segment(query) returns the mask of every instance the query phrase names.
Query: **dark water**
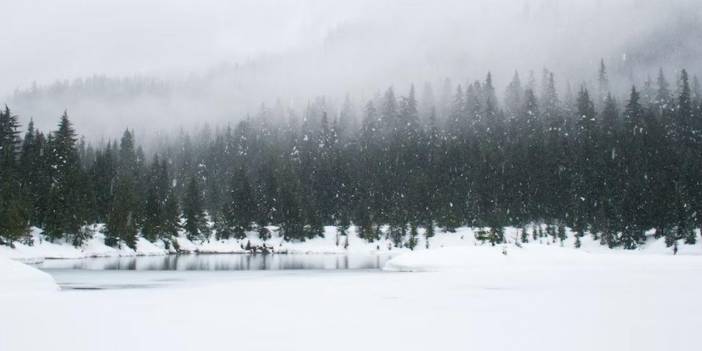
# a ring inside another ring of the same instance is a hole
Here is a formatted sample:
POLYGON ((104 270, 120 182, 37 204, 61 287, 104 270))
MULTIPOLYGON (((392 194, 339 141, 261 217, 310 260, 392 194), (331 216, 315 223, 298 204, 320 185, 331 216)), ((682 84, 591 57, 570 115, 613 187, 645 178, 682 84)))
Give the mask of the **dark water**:
POLYGON ((317 274, 329 274, 379 271, 391 256, 387 255, 363 254, 332 255, 314 254, 285 254, 271 255, 225 254, 213 255, 181 255, 144 257, 95 258, 68 260, 47 260, 36 266, 52 275, 62 289, 68 291, 82 291, 86 292, 104 290, 178 287, 217 283, 217 282, 256 279, 263 277, 299 277, 317 274))
POLYGON ((361 269, 380 269, 390 256, 386 255, 364 254, 329 255, 321 254, 287 254, 267 255, 235 254, 209 254, 207 255, 177 255, 144 257, 91 258, 70 260, 47 260, 37 266, 41 269, 49 271, 54 270, 116 270, 139 271, 220 271, 265 270, 338 270, 361 269))

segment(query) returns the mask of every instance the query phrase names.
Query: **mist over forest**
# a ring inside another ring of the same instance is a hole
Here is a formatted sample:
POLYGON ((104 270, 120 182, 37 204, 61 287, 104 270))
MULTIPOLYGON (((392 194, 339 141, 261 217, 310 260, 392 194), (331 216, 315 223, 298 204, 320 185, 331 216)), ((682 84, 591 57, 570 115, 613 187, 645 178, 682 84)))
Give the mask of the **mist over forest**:
POLYGON ((31 117, 39 130, 55 129, 57 119, 65 109, 86 139, 96 142, 119 137, 125 128, 137 129, 142 141, 157 133, 176 134, 179 129, 205 126, 225 127, 269 108, 287 119, 291 113, 303 115, 311 103, 322 102, 329 115, 338 115, 347 96, 359 107, 392 85, 398 92, 406 92, 413 83, 419 91, 429 86, 438 99, 447 79, 454 85, 484 79, 485 73, 491 71, 498 96, 502 94, 517 70, 526 82, 531 73, 539 85, 544 68, 555 74, 562 97, 584 84, 595 87, 600 59, 606 62, 613 93, 624 100, 632 83, 641 86, 662 68, 668 77, 677 78, 683 67, 693 76, 699 73, 702 50, 701 3, 689 0, 660 1, 648 0, 588 1, 519 0, 475 1, 355 1, 329 2, 311 1, 238 1, 231 3, 208 2, 202 9, 193 9, 181 1, 159 13, 159 2, 125 2, 65 7, 46 5, 41 12, 21 4, 10 5, 9 14, 32 14, 28 23, 10 22, 11 34, 0 35, 0 41, 14 53, 0 59, 0 94, 25 126, 31 117), (37 58, 48 59, 51 64, 36 65, 37 58), (99 29, 86 32, 81 29, 89 25, 99 29))
POLYGON ((398 350, 570 350, 699 351, 702 310, 702 0, 5 0, 0 3, 0 350, 85 350, 176 351, 232 349, 325 351, 398 350))

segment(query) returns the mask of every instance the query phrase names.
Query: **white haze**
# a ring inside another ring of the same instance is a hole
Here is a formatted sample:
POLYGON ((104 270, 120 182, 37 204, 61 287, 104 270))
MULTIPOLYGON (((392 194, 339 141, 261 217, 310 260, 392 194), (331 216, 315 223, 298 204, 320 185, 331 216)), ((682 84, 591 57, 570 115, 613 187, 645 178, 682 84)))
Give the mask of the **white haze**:
POLYGON ((316 0, 154 1, 121 0, 91 1, 67 0, 29 0, 0 4, 4 28, 0 30, 0 89, 11 108, 25 120, 32 116, 41 130, 53 128, 60 113, 66 108, 80 131, 92 138, 114 135, 126 127, 152 131, 208 122, 212 124, 231 122, 260 109, 261 102, 270 106, 281 100, 283 106, 301 110, 313 97, 326 96, 332 107, 348 93, 359 102, 392 85, 403 95, 411 83, 418 85, 430 80, 437 91, 442 78, 449 77, 456 83, 483 78, 487 71, 492 71, 500 91, 518 69, 524 80, 531 69, 539 73, 544 66, 555 72, 562 87, 567 81, 575 85, 594 79, 600 57, 606 60, 616 87, 642 83, 641 79, 663 67, 673 80, 676 69, 686 67, 694 73, 700 72, 702 49, 702 2, 695 0, 481 0, 473 1, 351 0, 329 1, 316 0), (34 81, 40 87, 97 75, 104 76, 79 89, 56 85, 37 94, 14 94, 13 90, 31 91, 34 81), (158 89, 123 93, 130 85, 119 77, 130 77, 132 82, 156 79, 158 89), (107 92, 93 89, 94 84, 108 84, 107 92))

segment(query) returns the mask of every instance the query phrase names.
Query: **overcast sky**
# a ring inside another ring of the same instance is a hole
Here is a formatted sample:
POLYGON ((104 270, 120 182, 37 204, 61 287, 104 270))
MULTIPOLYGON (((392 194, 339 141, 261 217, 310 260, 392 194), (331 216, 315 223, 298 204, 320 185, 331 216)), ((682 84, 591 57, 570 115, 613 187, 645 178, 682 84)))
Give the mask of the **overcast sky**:
POLYGON ((531 69, 539 75, 544 66, 555 72, 562 88, 566 81, 576 86, 595 77, 600 58, 605 59, 623 89, 663 67, 671 73, 685 66, 697 75, 702 67, 702 0, 185 0, 0 0, 0 103, 7 102, 23 119, 33 118, 41 128, 52 128, 59 113, 67 108, 79 128, 88 134, 111 133, 150 123, 155 130, 166 124, 187 125, 195 114, 201 120, 229 122, 257 109, 262 102, 293 101, 298 108, 316 96, 342 97, 348 93, 361 101, 392 85, 403 95, 411 83, 438 82, 449 76, 459 83, 482 78, 490 70, 500 91, 518 69, 525 79, 531 69), (21 102, 12 100, 11 93, 18 88, 28 89, 34 81, 43 86, 59 80, 70 80, 97 75, 113 77, 150 76, 175 80, 196 91, 174 95, 165 100, 147 96, 133 101, 92 100, 79 92, 67 98, 54 96, 21 102), (210 74, 220 63, 238 63, 237 70, 210 74), (183 79, 192 75, 200 80, 183 79))
MULTIPOLYGON (((120 75, 187 72, 225 61, 238 62, 265 53, 274 53, 319 42, 339 25, 362 20, 403 23, 402 19, 413 18, 413 29, 423 30, 421 21, 426 21, 426 30, 435 31, 436 27, 462 17, 467 21, 494 20, 495 15, 482 16, 481 12, 504 12, 505 19, 529 6, 535 8, 550 3, 559 4, 560 16, 587 16, 591 13, 578 8, 596 8, 614 3, 627 4, 641 4, 650 9, 695 4, 696 0, 503 0, 481 1, 359 0, 272 0, 24 0, 2 2, 0 9, 3 24, 0 33, 0 47, 4 48, 0 60, 0 91, 6 92, 19 86, 27 86, 33 81, 46 82, 95 74, 120 75)), ((655 21, 658 14, 664 16, 667 11, 645 11, 650 17, 639 18, 639 26, 655 21)), ((640 17, 641 13, 622 13, 619 19, 624 23, 632 23, 626 15, 640 17)), ((606 34, 618 38, 627 28, 606 34)), ((592 31, 598 32, 601 24, 594 19, 592 31)), ((462 37, 468 33, 456 33, 462 37)))
POLYGON ((273 53, 319 41, 335 25, 357 17, 368 8, 366 0, 349 1, 297 0, 98 0, 22 0, 18 1, 3 1, 0 7, 3 28, 0 32, 0 47, 4 48, 0 60, 0 88, 5 92, 18 86, 27 86, 33 81, 45 82, 60 79, 68 79, 97 73, 111 75, 146 74, 195 70, 224 61, 236 61, 254 57, 261 53, 273 53))

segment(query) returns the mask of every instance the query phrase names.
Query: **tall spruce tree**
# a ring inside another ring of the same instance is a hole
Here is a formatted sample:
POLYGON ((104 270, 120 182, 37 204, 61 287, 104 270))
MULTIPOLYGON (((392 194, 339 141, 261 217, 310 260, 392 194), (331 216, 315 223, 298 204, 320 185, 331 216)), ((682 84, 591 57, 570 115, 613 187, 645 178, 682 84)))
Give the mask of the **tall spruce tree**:
POLYGON ((117 247, 123 242, 129 247, 135 249, 136 245, 138 229, 137 217, 136 213, 139 205, 137 198, 137 169, 138 165, 133 134, 130 130, 125 130, 121 139, 118 157, 119 157, 114 188, 114 197, 105 228, 106 232, 106 236, 105 243, 110 246, 117 247))
POLYGON ((84 224, 88 224, 81 206, 85 205, 83 194, 85 190, 83 182, 84 180, 77 147, 77 137, 65 111, 60 120, 58 130, 53 133, 53 139, 48 145, 50 153, 50 167, 51 186, 49 191, 48 208, 45 223, 44 231, 48 238, 53 240, 65 237, 75 245, 79 247, 86 238, 86 233, 80 228, 84 224))
POLYGON ((241 166, 232 177, 231 184, 228 190, 229 197, 224 209, 225 221, 236 239, 242 239, 246 237, 246 231, 250 230, 255 219, 256 213, 256 204, 253 197, 253 191, 246 172, 241 166))
POLYGON ((204 210, 202 192, 201 192, 199 183, 195 177, 192 177, 188 183, 182 201, 182 207, 184 222, 183 227, 189 240, 207 240, 210 234, 206 215, 204 210))
POLYGON ((16 115, 12 113, 7 106, 0 112, 0 244, 6 244, 12 246, 12 242, 28 234, 29 216, 29 210, 22 189, 22 182, 18 167, 18 152, 20 143, 19 132, 19 123, 16 115))
POLYGON ((168 189, 168 179, 162 179, 162 165, 157 154, 152 161, 148 174, 144 207, 144 214, 143 223, 141 229, 142 236, 146 239, 153 242, 163 235, 164 228, 164 211, 168 189))

